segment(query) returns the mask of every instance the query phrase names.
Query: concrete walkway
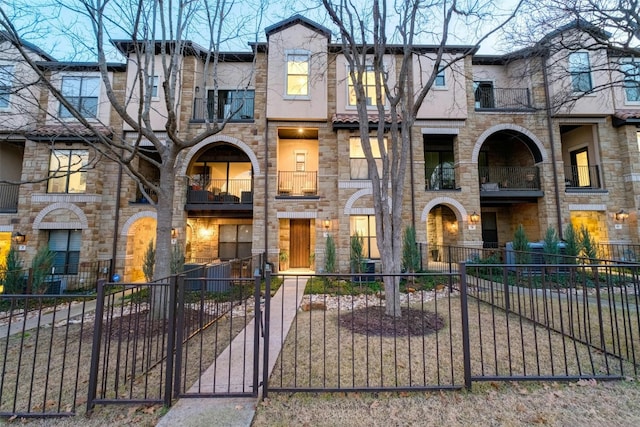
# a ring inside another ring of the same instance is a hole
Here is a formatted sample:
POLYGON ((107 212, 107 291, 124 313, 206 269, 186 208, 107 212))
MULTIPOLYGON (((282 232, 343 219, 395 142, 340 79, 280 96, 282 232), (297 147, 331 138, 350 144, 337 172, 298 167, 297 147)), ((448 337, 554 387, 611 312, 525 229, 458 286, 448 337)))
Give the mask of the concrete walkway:
MULTIPOLYGON (((189 427, 206 426, 231 426, 236 427, 250 426, 258 400, 252 397, 242 398, 207 398, 181 398, 156 425, 160 427, 185 426, 189 427)), ((216 360, 216 361, 188 391, 187 394, 197 394, 199 389, 204 392, 237 393, 251 391, 253 374, 253 362, 234 355, 253 354, 254 322, 251 322, 232 342, 216 360)), ((271 374, 281 350, 281 343, 288 333, 302 299, 304 286, 296 286, 296 278, 285 278, 284 282, 271 300, 271 305, 268 373, 271 374)), ((259 382, 263 379, 263 353, 262 348, 259 353, 259 382)))

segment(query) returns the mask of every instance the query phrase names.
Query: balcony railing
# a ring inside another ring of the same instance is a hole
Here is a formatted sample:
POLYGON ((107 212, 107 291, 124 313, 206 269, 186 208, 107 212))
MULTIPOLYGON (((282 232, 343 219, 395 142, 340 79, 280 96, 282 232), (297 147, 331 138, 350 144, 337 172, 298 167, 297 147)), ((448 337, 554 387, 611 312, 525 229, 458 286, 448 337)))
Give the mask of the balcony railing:
POLYGON ((315 171, 302 172, 298 171, 278 171, 278 196, 317 196, 317 172, 315 171))
POLYGON ((599 166, 578 166, 573 165, 569 166, 565 166, 565 189, 600 189, 601 185, 599 171, 599 166))
POLYGON ((508 111, 531 110, 532 106, 529 89, 527 88, 493 88, 480 86, 475 91, 475 110, 501 110, 508 111))
POLYGON ((193 120, 198 121, 204 121, 206 117, 210 121, 216 120, 220 121, 227 117, 232 121, 252 121, 254 118, 254 98, 236 99, 227 102, 219 98, 217 107, 214 98, 194 98, 193 120))
POLYGON ((479 167, 479 171, 480 187, 481 191, 536 191, 541 189, 539 171, 537 167, 510 167, 479 167))
POLYGON ((19 185, 13 184, 0 183, 0 212, 11 213, 17 212, 19 191, 19 185))
POLYGON ((252 179, 210 179, 208 180, 200 180, 189 185, 187 192, 187 204, 248 204, 253 202, 252 179))
POLYGON ((426 168, 425 182, 426 190, 451 190, 456 189, 455 172, 455 168, 451 165, 445 164, 441 164, 433 168, 426 168))

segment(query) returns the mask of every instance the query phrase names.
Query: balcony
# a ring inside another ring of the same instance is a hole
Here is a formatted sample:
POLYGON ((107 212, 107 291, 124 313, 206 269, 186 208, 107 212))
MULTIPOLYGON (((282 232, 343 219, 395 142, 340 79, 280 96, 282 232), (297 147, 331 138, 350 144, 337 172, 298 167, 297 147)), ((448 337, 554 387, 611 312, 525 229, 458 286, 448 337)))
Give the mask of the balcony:
POLYGON ((0 183, 0 213, 13 213, 17 212, 18 205, 19 185, 15 184, 10 184, 0 183))
POLYGON ((426 190, 432 190, 436 191, 441 190, 456 190, 455 169, 451 164, 445 162, 445 163, 439 165, 434 168, 426 168, 425 184, 426 190))
POLYGON ((186 210, 252 210, 253 206, 252 179, 211 179, 194 183, 187 187, 187 193, 186 210))
POLYGON ((565 174, 565 190, 598 190, 602 188, 601 185, 599 173, 599 166, 578 166, 573 165, 569 166, 565 166, 564 170, 565 174))
POLYGON ((254 99, 249 97, 245 98, 238 98, 229 100, 219 96, 217 106, 213 97, 203 98, 194 98, 193 117, 192 121, 197 122, 207 121, 221 121, 225 118, 229 118, 229 121, 240 122, 253 122, 254 116, 254 99))
POLYGON ((278 171, 278 196, 289 197, 317 197, 317 171, 311 171, 305 172, 297 171, 278 171))
POLYGON ((538 167, 519 167, 513 166, 499 167, 496 166, 492 167, 479 167, 480 193, 481 198, 490 199, 499 199, 504 198, 517 199, 536 198, 544 195, 541 189, 539 170, 538 167))
POLYGON ((490 86, 480 85, 475 89, 475 111, 528 111, 533 110, 529 89, 527 88, 495 88, 490 86))

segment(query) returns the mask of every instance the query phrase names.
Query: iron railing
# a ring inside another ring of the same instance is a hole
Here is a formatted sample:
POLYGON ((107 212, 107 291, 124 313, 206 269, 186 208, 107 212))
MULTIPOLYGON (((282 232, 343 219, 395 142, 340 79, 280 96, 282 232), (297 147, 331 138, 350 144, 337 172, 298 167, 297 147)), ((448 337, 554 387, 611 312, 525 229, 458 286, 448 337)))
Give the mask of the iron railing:
POLYGON ((451 190, 456 189, 455 168, 456 167, 442 164, 432 168, 426 168, 425 173, 425 182, 426 190, 451 190))
POLYGON ((478 167, 481 191, 536 191, 541 189, 539 171, 538 167, 504 166, 506 167, 491 166, 487 167, 478 167))
POLYGON ((565 189, 600 189, 601 185, 599 169, 599 165, 591 166, 579 166, 572 165, 568 166, 565 166, 565 189))
POLYGON ((475 91, 475 110, 494 110, 513 111, 532 110, 532 105, 529 88, 499 88, 479 86, 475 91))
POLYGON ((188 186, 187 191, 187 204, 238 204, 253 203, 252 179, 207 179, 195 182, 188 186))
POLYGON ((194 98, 193 120, 197 121, 204 120, 212 121, 216 120, 220 121, 228 117, 230 121, 253 121, 254 117, 254 99, 248 97, 244 98, 240 98, 227 101, 221 98, 217 101, 219 101, 217 106, 214 98, 194 98))
POLYGON ((55 266, 44 273, 32 268, 8 271, 0 268, 0 293, 23 294, 42 294, 49 295, 56 294, 96 292, 98 280, 108 280, 112 271, 112 259, 90 262, 83 262, 76 264, 69 264, 62 266, 55 266))
POLYGON ((317 196, 317 171, 278 171, 278 196, 317 196))
POLYGON ((19 197, 19 185, 13 184, 0 183, 0 213, 12 213, 17 212, 18 203, 19 197))

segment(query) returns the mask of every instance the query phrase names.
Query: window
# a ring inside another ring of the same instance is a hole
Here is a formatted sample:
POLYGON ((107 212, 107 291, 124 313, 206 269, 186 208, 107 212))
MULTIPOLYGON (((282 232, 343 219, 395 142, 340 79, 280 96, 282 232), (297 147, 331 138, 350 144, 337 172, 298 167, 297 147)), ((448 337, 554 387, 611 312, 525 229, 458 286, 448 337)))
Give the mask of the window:
POLYGON ((359 236, 363 239, 363 254, 365 258, 374 259, 379 259, 380 256, 377 244, 375 216, 350 216, 350 235, 352 236, 357 232, 359 236))
POLYGON ((636 61, 623 63, 621 69, 621 70, 624 75, 624 83, 625 97, 627 102, 632 103, 640 102, 640 62, 636 61))
MULTIPOLYGON (((98 77, 79 77, 63 77, 62 84, 62 94, 73 107, 84 117, 89 118, 97 118, 98 100, 100 81, 98 77)), ((60 118, 68 118, 73 117, 70 111, 61 104, 59 114, 60 118)))
MULTIPOLYGON (((351 179, 358 180, 365 180, 370 179, 367 163, 367 160, 359 137, 350 137, 350 163, 351 179)), ((372 153, 376 163, 379 175, 382 173, 382 162, 378 142, 376 138, 370 138, 371 143, 372 153)), ((386 148, 386 138, 385 140, 385 150, 386 148)))
POLYGON ((286 96, 309 96, 309 83, 310 61, 310 56, 306 53, 291 53, 287 55, 286 96))
POLYGON ((587 92, 592 90, 592 86, 591 73, 589 61, 589 54, 586 52, 574 52, 569 55, 569 70, 572 82, 572 90, 575 92, 587 92))
MULTIPOLYGON (((362 76, 362 82, 366 99, 367 106, 376 106, 376 87, 374 67, 370 64, 366 69, 362 76)), ((357 102, 354 83, 349 72, 348 85, 348 106, 355 106, 357 102)), ((385 96, 383 87, 381 95, 383 104, 385 102, 384 99, 385 96)))
POLYGON ((254 118, 254 104, 255 90, 218 90, 217 107, 215 104, 215 90, 208 90, 207 105, 210 122, 215 119, 220 120, 227 118, 230 120, 250 120, 254 118))
POLYGON ((240 225, 233 224, 229 225, 220 225, 219 230, 219 258, 222 260, 245 258, 251 257, 252 239, 252 225, 240 225))
POLYGON ((153 76, 152 80, 151 93, 152 98, 158 98, 158 91, 159 77, 157 76, 153 76))
POLYGON ((425 177, 426 189, 433 190, 456 189, 455 178, 453 142, 453 135, 424 135, 425 177))
POLYGON ((51 230, 49 233, 49 250, 55 253, 53 265, 55 274, 77 274, 81 247, 81 230, 51 230))
POLYGON ((8 108, 10 104, 10 97, 12 88, 13 72, 13 65, 0 65, 0 108, 8 108))
POLYGON ((86 189, 86 170, 84 169, 88 163, 88 150, 58 150, 56 149, 52 151, 50 158, 48 186, 47 193, 84 193, 86 189))
POLYGON ((445 70, 441 68, 437 74, 434 83, 435 87, 442 88, 446 87, 445 70))
POLYGON ((304 172, 306 168, 306 155, 307 154, 298 152, 299 153, 295 153, 295 171, 300 172, 304 172))

